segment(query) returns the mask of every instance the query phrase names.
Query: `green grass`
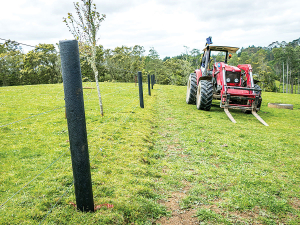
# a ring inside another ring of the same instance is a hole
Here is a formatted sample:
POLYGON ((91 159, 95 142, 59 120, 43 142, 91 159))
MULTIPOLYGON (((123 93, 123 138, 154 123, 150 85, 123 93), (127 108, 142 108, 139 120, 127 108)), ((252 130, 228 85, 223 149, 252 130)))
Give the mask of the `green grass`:
MULTIPOLYGON (((151 224, 159 217, 171 215, 166 208, 159 203, 161 199, 166 200, 173 192, 180 191, 185 185, 190 187, 185 198, 181 200, 180 205, 183 209, 196 208, 199 221, 204 224, 249 224, 253 223, 270 224, 298 224, 300 213, 299 159, 300 95, 273 93, 263 93, 263 103, 259 115, 271 126, 265 127, 252 115, 244 114, 240 111, 230 110, 238 124, 232 124, 216 101, 210 112, 196 110, 196 106, 185 104, 185 87, 155 85, 150 97, 144 85, 145 109, 139 108, 138 89, 134 84, 114 83, 101 83, 105 117, 100 116, 96 89, 84 89, 85 106, 94 199, 96 205, 107 203, 115 205, 112 209, 102 208, 94 213, 83 213, 76 211, 70 202, 75 202, 67 126, 64 110, 63 84, 10 87, 0 87, 0 206, 24 186, 28 184, 0 209, 0 224, 80 224, 151 224), (267 102, 294 104, 294 110, 267 108, 267 102)), ((95 87, 94 83, 84 83, 83 87, 95 87)))
MULTIPOLYGON (((154 179, 161 176, 150 164, 147 158, 153 143, 151 139, 151 127, 153 115, 150 107, 143 110, 139 108, 138 89, 132 84, 115 84, 103 84, 102 90, 105 115, 102 119, 100 115, 96 90, 92 89, 84 89, 85 106, 92 178, 95 205, 107 203, 115 205, 113 209, 102 208, 94 214, 76 212, 69 202, 75 202, 73 186, 68 190, 73 181, 69 148, 67 127, 64 109, 59 107, 64 106, 62 85, 7 87, 0 89, 1 109, 1 126, 19 120, 23 120, 1 128, 0 148, 1 182, 0 189, 1 195, 0 200, 2 204, 36 176, 44 170, 46 171, 37 178, 5 204, 0 210, 0 223, 27 224, 40 223, 55 204, 58 203, 51 213, 46 217, 44 223, 51 224, 87 223, 120 224, 135 222, 141 224, 148 220, 152 220, 167 213, 165 208, 155 201, 161 196, 155 190, 156 185, 154 179), (57 110, 24 120, 22 119, 57 108, 57 110), (45 170, 54 160, 58 161, 45 170), (58 201, 63 194, 62 200, 58 201)), ((152 104, 153 100, 145 95, 145 100, 152 104)), ((95 85, 85 82, 84 86, 90 87, 95 85)))
POLYGON ((299 223, 299 155, 300 99, 299 95, 269 93, 263 93, 263 103, 259 115, 271 126, 265 127, 252 115, 244 114, 240 111, 230 110, 238 124, 231 123, 224 112, 218 105, 218 101, 213 102, 214 106, 209 112, 203 111, 198 111, 194 105, 187 105, 184 100, 185 87, 161 87, 157 94, 161 96, 157 108, 161 119, 159 123, 160 133, 164 133, 171 137, 156 145, 165 153, 169 173, 167 179, 181 181, 181 183, 188 182, 191 187, 187 196, 181 203, 182 208, 199 207, 199 221, 207 221, 212 224, 219 223, 234 223, 238 222, 245 223, 256 223, 275 224, 280 222, 285 223, 299 223), (294 105, 294 110, 267 108, 268 102, 289 103, 294 105), (208 207, 214 207, 215 211, 204 211, 208 207), (204 216, 204 214, 215 215, 217 212, 218 216, 204 216))

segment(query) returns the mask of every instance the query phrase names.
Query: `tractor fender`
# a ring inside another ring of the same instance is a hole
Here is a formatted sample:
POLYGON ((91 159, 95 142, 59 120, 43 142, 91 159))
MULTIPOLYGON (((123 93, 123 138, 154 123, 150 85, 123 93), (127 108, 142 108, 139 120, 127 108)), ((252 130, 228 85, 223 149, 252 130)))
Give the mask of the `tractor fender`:
POLYGON ((202 71, 198 69, 196 70, 195 71, 197 79, 197 86, 199 84, 199 80, 201 76, 202 78, 202 71))

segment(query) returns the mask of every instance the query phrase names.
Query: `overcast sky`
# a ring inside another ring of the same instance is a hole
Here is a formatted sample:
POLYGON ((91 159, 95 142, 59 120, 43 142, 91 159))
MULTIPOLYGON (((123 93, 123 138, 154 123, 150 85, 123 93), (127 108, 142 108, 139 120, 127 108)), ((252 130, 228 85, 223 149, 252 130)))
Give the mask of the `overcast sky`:
MULTIPOLYGON (((213 44, 218 45, 224 45, 237 47, 260 46, 266 46, 275 41, 284 41, 288 42, 300 38, 300 0, 275 0, 271 1, 255 0, 135 0, 94 0, 97 6, 97 10, 102 14, 106 14, 106 19, 102 24, 99 34, 100 39, 98 44, 102 44, 106 48, 113 48, 124 45, 129 46, 139 45, 144 46, 146 56, 150 47, 154 47, 158 52, 161 58, 179 55, 185 51, 185 45, 191 50, 195 48, 202 50, 205 44, 205 40, 208 36, 212 36, 213 44)), ((34 45, 41 43, 56 43, 60 40, 73 39, 66 26, 62 21, 62 17, 66 17, 68 12, 74 12, 73 0, 2 0, 0 11, 0 38, 14 40, 18 42, 34 45)))

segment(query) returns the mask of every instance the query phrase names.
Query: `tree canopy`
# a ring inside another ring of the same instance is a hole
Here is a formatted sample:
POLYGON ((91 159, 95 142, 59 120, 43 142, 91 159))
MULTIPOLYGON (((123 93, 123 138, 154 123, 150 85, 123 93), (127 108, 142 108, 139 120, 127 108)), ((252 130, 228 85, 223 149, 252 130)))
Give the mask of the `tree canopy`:
MULTIPOLYGON (((95 64, 99 73, 99 81, 134 82, 138 71, 143 71, 144 78, 149 74, 156 74, 156 83, 170 85, 186 85, 188 77, 195 69, 200 68, 201 51, 197 49, 190 50, 187 46, 184 52, 178 56, 170 57, 166 57, 162 60, 154 47, 151 47, 147 53, 143 46, 138 45, 132 46, 122 46, 111 49, 104 49, 102 45, 96 45, 95 64)), ((267 48, 251 46, 241 49, 236 54, 232 54, 232 58, 227 62, 231 65, 246 64, 251 64, 255 78, 260 81, 260 84, 264 91, 297 92, 294 87, 299 84, 300 74, 300 46, 292 42, 279 47, 267 48)), ((0 45, 0 86, 51 83, 61 82, 60 63, 59 53, 53 44, 39 44, 32 50, 25 54, 20 45, 12 41, 8 41, 0 45)), ((82 76, 87 80, 93 80, 93 70, 87 58, 86 54, 80 54, 82 76)), ((221 54, 213 56, 213 61, 220 61, 225 56, 221 54)))

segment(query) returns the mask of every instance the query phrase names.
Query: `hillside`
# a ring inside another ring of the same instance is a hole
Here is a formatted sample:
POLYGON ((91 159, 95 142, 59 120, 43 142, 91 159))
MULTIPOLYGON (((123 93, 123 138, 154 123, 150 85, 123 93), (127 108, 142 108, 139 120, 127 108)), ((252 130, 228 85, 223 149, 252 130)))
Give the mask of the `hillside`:
MULTIPOLYGON (((83 213, 76 211, 72 205, 75 201, 67 127, 65 116, 62 84, 9 87, 0 87, 0 163, 1 167, 0 204, 0 224, 141 224, 169 224, 186 221, 216 224, 279 224, 296 224, 300 223, 299 153, 300 99, 295 95, 263 92, 263 103, 259 115, 271 126, 265 127, 251 115, 232 110, 231 113, 238 123, 233 125, 215 100, 211 111, 198 111, 194 105, 186 105, 185 100, 186 87, 168 85, 155 85, 151 97, 144 89, 145 109, 140 109, 138 102, 138 88, 134 84, 118 83, 101 83, 105 117, 100 117, 96 89, 84 89, 85 106, 92 178, 95 205, 101 208, 94 213, 83 213), (294 110, 267 108, 267 102, 287 103, 294 104, 294 110)), ((83 87, 94 87, 95 83, 84 83, 83 87)))

